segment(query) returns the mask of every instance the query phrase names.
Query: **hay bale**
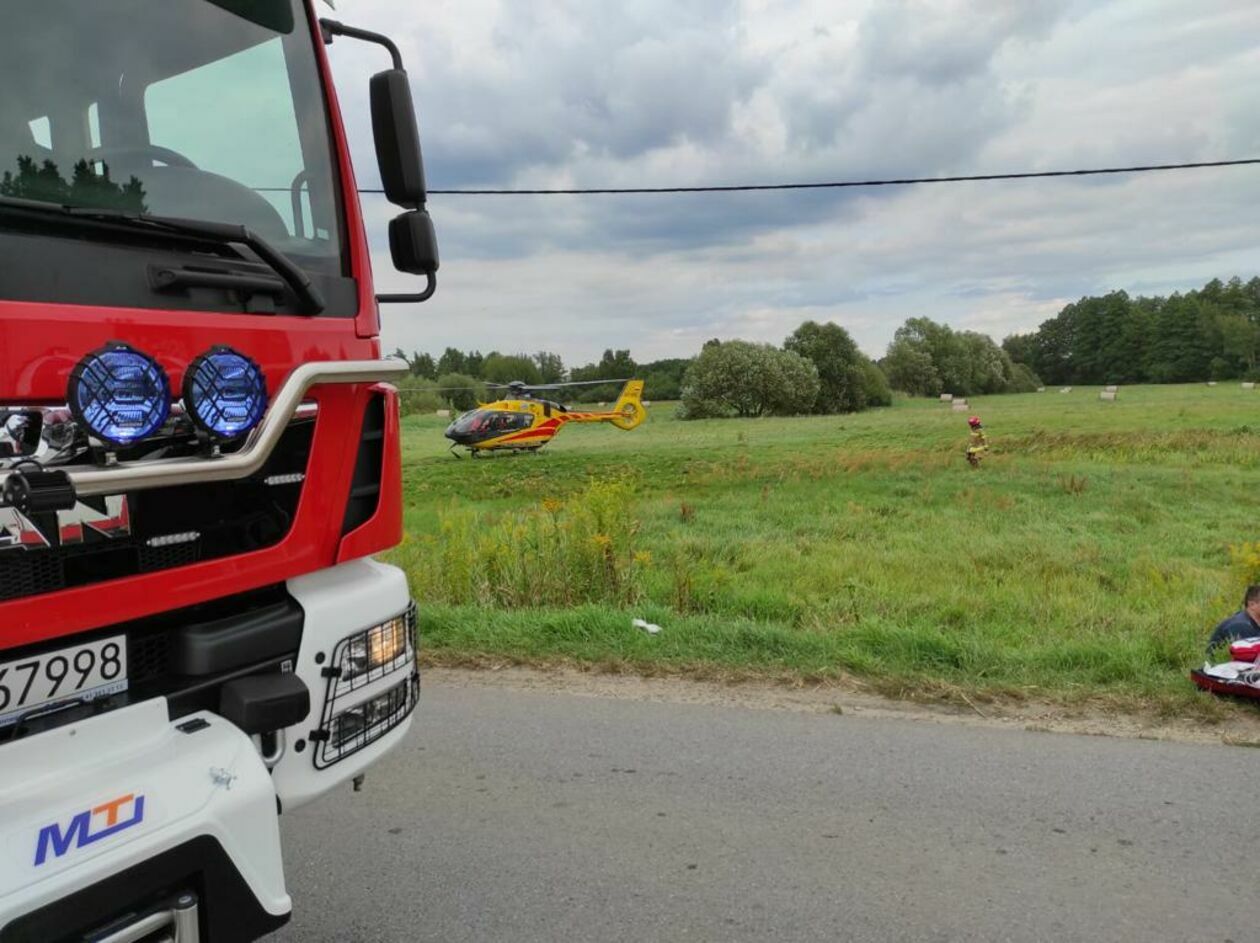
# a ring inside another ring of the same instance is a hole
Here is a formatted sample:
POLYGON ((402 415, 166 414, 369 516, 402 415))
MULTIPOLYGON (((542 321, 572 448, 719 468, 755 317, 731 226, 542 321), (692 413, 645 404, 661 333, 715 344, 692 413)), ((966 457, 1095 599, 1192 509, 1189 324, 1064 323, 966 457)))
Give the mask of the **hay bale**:
POLYGON ((435 409, 435 415, 441 417, 449 418, 452 410, 446 409, 435 409))
POLYGON ((1114 390, 1104 390, 1099 393, 1100 400, 1107 401, 1116 401, 1118 394, 1118 392, 1114 390))
POLYGON ((945 403, 949 403, 954 399, 953 394, 947 393, 941 393, 939 397, 940 402, 945 403))
POLYGON ((1242 382, 1241 387, 1245 390, 1253 390, 1256 386, 1255 382, 1249 382, 1242 382))
POLYGON ((1118 385, 1108 385, 1104 387, 1104 392, 1108 392, 1113 393, 1118 392, 1118 385))

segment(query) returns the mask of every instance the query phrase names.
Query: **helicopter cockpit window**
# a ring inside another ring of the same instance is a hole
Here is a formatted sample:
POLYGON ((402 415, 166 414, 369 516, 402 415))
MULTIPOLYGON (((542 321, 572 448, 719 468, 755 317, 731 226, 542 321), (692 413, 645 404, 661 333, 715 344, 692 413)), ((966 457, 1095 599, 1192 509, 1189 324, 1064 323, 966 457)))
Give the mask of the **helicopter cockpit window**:
POLYGON ((525 429, 532 423, 532 414, 504 411, 490 413, 487 419, 488 430, 498 434, 525 429))
POLYGON ((454 435, 488 438, 528 428, 532 421, 532 414, 497 410, 474 410, 459 417, 452 425, 450 430, 454 435))

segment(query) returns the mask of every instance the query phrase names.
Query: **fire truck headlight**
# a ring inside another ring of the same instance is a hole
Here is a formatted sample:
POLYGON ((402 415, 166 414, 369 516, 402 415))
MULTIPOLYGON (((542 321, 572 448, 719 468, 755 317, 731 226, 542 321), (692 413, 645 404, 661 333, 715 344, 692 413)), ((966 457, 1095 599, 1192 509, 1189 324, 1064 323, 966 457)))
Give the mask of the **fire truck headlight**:
POLYGON ((105 442, 119 446, 128 446, 154 433, 165 423, 170 411, 170 388, 166 373, 153 358, 125 344, 114 342, 86 355, 71 372, 67 393, 68 402, 75 417, 92 435, 105 442))
POLYGON ((347 748, 354 746, 364 746, 371 742, 374 733, 379 736, 396 726, 406 715, 412 699, 412 686, 410 681, 404 681, 378 696, 340 713, 333 718, 330 732, 330 744, 333 750, 350 752, 347 748))
POLYGON ((341 647, 340 662, 340 677, 343 683, 351 682, 366 673, 380 675, 380 669, 389 669, 397 667, 396 662, 408 654, 408 642, 411 636, 413 615, 409 611, 347 639, 341 647))
POLYGON ((187 368, 183 385, 183 400, 186 411, 198 428, 217 440, 228 441, 246 434, 260 422, 268 403, 265 377, 257 364, 246 356, 225 346, 218 346, 197 357, 187 368))

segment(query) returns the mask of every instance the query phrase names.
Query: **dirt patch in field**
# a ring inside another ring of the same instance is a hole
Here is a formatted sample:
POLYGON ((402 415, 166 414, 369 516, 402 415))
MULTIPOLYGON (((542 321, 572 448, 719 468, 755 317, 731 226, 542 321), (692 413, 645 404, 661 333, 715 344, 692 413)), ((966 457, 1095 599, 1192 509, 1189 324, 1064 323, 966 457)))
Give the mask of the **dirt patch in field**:
POLYGON ((759 680, 716 681, 677 677, 653 677, 579 669, 571 666, 533 667, 486 662, 476 667, 426 666, 424 682, 457 687, 487 686, 595 697, 686 704, 701 704, 865 717, 891 718, 982 727, 1260 747, 1260 710, 1226 708, 1215 718, 1173 717, 1117 712, 1098 705, 1068 706, 1032 701, 979 703, 960 694, 955 697, 963 703, 939 701, 930 703, 892 699, 862 691, 857 683, 835 682, 793 684, 759 680))

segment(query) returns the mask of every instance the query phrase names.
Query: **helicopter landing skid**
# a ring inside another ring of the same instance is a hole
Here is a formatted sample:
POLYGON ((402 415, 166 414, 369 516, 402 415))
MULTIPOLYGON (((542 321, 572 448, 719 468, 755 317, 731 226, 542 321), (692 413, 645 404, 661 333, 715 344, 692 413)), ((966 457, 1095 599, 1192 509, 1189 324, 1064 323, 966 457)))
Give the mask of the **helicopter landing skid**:
MULTIPOLYGON (((541 445, 520 447, 504 446, 482 449, 463 446, 469 450, 469 458, 489 460, 515 457, 522 454, 536 454, 544 447, 541 445)), ((459 446, 453 445, 450 450, 457 458, 461 456, 454 450, 459 446)))

